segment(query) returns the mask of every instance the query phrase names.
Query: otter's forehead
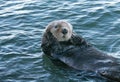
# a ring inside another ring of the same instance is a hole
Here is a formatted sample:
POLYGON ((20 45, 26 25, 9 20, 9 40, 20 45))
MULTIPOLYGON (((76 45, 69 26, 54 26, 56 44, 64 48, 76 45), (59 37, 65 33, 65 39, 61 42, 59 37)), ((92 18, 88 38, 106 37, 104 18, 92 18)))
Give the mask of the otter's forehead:
POLYGON ((50 22, 47 27, 48 29, 48 27, 51 28, 57 25, 58 26, 63 27, 67 27, 72 28, 72 25, 66 21, 64 20, 59 20, 51 22, 50 22))
POLYGON ((61 27, 69 27, 69 24, 67 22, 61 21, 62 22, 58 22, 57 25, 61 27))

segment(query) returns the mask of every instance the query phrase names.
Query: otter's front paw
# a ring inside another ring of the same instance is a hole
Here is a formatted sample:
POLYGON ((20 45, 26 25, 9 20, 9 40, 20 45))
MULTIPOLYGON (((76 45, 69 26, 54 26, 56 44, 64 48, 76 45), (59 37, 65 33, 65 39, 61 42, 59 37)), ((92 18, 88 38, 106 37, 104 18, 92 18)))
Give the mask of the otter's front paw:
POLYGON ((74 34, 71 38, 71 42, 75 45, 80 45, 84 43, 85 42, 83 38, 79 36, 75 35, 74 34))

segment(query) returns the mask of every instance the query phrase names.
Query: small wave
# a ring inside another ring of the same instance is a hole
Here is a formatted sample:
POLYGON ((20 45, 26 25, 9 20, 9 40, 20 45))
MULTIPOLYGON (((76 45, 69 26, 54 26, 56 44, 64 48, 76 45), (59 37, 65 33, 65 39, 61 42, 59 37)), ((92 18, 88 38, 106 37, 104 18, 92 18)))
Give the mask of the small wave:
POLYGON ((74 81, 99 81, 103 82, 104 80, 94 77, 95 78, 85 77, 84 75, 77 77, 74 72, 63 70, 58 68, 54 65, 50 64, 50 61, 47 60, 46 59, 44 63, 44 58, 42 58, 42 54, 40 46, 43 32, 48 23, 54 20, 64 19, 69 21, 73 26, 74 30, 75 31, 89 41, 93 42, 92 44, 101 49, 104 51, 112 53, 111 55, 120 57, 120 39, 119 29, 120 23, 120 14, 120 5, 120 1, 118 0, 109 1, 105 0, 76 0, 78 1, 73 0, 69 1, 61 0, 62 1, 48 0, 43 1, 41 0, 14 0, 16 1, 10 0, 5 0, 0 2, 0 76, 0 80, 1 82, 8 81, 56 81, 64 82, 74 81))

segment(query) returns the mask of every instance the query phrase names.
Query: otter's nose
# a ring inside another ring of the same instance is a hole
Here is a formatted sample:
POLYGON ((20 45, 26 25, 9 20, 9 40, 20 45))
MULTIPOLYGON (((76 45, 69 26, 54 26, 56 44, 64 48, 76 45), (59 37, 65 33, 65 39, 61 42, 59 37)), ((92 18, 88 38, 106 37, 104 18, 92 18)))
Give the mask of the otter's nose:
POLYGON ((67 29, 63 29, 62 32, 63 34, 67 34, 68 33, 67 29))

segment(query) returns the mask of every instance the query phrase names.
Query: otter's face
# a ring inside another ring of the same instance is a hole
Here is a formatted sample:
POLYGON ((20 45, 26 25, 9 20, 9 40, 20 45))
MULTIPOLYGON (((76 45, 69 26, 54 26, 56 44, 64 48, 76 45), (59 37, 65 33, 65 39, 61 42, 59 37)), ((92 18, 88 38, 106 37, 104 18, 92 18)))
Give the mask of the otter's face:
POLYGON ((70 39, 72 35, 72 25, 69 23, 65 21, 61 20, 57 21, 54 21, 50 23, 47 27, 47 30, 48 28, 53 35, 58 41, 66 41, 70 39))

